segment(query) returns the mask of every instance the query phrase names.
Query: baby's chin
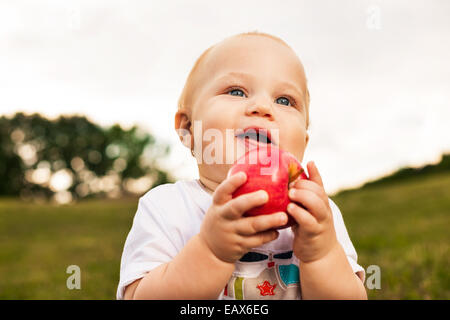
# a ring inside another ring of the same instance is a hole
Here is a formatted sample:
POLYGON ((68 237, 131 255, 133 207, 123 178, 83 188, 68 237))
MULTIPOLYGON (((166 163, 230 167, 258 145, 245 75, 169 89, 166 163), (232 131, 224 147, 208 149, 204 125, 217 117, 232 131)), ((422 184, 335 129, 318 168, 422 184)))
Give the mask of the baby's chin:
POLYGON ((238 146, 233 150, 225 150, 222 157, 217 157, 206 154, 203 155, 202 162, 198 164, 199 174, 211 181, 213 181, 219 184, 226 179, 228 172, 238 159, 245 155, 246 150, 242 147, 238 146))
POLYGON ((231 168, 233 164, 198 164, 199 173, 200 177, 209 182, 208 188, 213 192, 217 186, 224 181, 227 177, 228 172, 231 168))

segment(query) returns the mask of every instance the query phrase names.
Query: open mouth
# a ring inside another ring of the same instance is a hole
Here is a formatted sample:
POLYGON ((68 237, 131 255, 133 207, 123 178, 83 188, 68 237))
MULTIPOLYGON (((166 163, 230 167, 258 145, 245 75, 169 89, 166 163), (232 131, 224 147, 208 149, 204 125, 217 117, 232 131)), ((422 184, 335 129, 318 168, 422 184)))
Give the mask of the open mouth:
POLYGON ((270 144, 274 144, 271 139, 271 136, 269 130, 261 128, 247 128, 243 130, 242 130, 237 134, 236 135, 237 138, 243 139, 250 142, 253 141, 257 143, 270 144))

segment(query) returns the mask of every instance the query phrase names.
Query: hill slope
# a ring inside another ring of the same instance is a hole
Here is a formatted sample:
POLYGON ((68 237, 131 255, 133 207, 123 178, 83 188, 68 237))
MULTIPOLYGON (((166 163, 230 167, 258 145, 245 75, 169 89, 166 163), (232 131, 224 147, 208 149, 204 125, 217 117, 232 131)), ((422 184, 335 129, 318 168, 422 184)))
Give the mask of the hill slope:
POLYGON ((368 290, 369 298, 382 299, 450 299, 450 237, 448 232, 450 225, 450 172, 443 170, 435 170, 435 172, 419 173, 414 176, 390 178, 367 185, 357 190, 346 191, 332 197, 341 210, 351 238, 359 256, 359 262, 366 270, 369 265, 378 265, 381 270, 381 290, 368 290))

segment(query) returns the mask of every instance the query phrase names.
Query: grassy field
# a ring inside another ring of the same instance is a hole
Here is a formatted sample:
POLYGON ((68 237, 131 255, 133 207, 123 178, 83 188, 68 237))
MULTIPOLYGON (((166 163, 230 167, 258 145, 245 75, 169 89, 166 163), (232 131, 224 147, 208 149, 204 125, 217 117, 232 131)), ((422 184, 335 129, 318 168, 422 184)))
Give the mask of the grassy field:
MULTIPOLYGON (((0 299, 114 299, 119 277, 120 259, 124 242, 137 207, 137 199, 117 201, 96 200, 60 207, 49 205, 27 204, 15 199, 0 199, 0 299), (81 290, 67 290, 66 280, 70 275, 65 272, 69 265, 78 265, 81 270, 81 290)), ((373 186, 346 192, 332 197, 341 209, 348 230, 359 256, 358 262, 365 268, 371 265, 379 265, 381 272, 381 289, 368 290, 369 299, 450 299, 449 259, 450 193, 450 172, 382 186, 373 186)))
POLYGON ((406 181, 368 187, 339 194, 333 198, 340 208, 353 243, 359 255, 358 261, 366 270, 369 265, 376 265, 380 267, 381 273, 381 289, 368 290, 369 299, 450 299, 450 238, 449 234, 450 220, 450 173, 432 175, 406 181))
POLYGON ((125 239, 131 226, 133 217, 137 208, 137 200, 111 201, 89 201, 70 206, 61 206, 24 204, 14 199, 1 199, 0 204, 0 299, 114 299, 119 277, 120 259, 125 239), (69 276, 66 272, 69 265, 78 265, 81 270, 81 290, 67 290, 66 281, 69 276))

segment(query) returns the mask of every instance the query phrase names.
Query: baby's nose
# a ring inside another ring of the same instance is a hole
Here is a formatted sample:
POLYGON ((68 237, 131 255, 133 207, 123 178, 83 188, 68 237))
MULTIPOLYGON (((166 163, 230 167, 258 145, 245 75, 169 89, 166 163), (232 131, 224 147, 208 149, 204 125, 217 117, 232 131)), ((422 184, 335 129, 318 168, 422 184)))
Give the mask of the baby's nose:
POLYGON ((245 113, 249 116, 259 116, 271 119, 272 117, 273 119, 273 111, 271 107, 269 105, 261 103, 256 103, 258 104, 253 104, 248 107, 246 111, 248 111, 245 113))

